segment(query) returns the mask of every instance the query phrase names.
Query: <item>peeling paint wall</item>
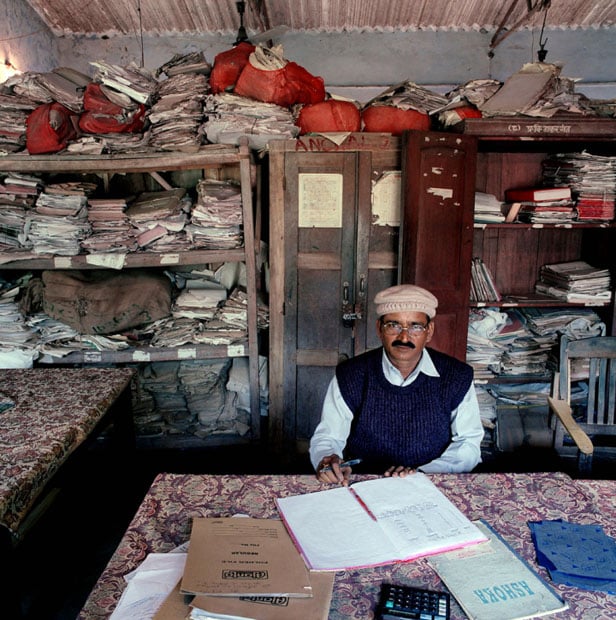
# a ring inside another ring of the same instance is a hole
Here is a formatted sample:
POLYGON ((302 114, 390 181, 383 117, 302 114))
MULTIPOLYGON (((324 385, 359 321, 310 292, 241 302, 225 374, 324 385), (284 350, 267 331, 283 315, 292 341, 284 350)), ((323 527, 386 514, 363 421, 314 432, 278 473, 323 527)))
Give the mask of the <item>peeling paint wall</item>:
POLYGON ((48 28, 24 0, 2 0, 2 7, 0 11, 0 63, 9 62, 20 71, 28 71, 43 72, 59 65, 60 59, 57 46, 57 40, 48 28))

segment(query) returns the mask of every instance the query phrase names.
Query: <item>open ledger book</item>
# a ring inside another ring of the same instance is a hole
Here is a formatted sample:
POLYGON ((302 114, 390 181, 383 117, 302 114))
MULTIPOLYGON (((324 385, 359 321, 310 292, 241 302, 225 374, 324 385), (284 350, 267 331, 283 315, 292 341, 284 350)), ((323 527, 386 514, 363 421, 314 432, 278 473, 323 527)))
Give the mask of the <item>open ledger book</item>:
POLYGON ((409 560, 485 541, 487 536, 453 505, 422 472, 407 477, 381 478, 359 482, 349 487, 339 487, 307 494, 276 499, 279 512, 308 567, 314 570, 339 570, 371 566, 409 560))

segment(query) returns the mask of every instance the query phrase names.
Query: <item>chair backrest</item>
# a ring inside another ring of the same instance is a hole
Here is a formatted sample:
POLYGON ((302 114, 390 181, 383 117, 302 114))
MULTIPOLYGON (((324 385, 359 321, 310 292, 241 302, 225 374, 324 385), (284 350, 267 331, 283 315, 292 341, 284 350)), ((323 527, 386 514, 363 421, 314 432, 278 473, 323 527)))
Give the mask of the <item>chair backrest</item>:
POLYGON ((585 423, 595 425, 615 425, 616 397, 616 337, 605 336, 574 340, 570 340, 563 336, 561 340, 560 351, 559 397, 570 403, 572 382, 583 380, 588 381, 588 399, 585 423))

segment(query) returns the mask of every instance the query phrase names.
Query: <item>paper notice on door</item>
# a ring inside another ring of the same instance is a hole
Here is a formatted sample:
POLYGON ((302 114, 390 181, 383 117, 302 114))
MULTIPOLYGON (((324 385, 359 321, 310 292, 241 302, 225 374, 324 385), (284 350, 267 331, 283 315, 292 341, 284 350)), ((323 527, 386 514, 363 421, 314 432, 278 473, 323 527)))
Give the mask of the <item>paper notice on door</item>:
POLYGON ((334 173, 299 173, 298 185, 299 202, 298 207, 298 227, 338 228, 342 228, 343 186, 343 175, 334 173))

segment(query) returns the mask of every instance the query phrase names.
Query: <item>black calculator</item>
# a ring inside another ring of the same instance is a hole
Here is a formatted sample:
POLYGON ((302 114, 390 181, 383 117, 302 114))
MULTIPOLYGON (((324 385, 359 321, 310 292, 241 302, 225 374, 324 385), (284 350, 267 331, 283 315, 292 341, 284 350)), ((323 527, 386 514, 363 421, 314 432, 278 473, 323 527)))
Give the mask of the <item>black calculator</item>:
POLYGON ((448 593, 401 585, 389 584, 382 584, 381 593, 377 613, 377 620, 395 620, 401 618, 417 620, 448 620, 450 616, 450 597, 448 593))

